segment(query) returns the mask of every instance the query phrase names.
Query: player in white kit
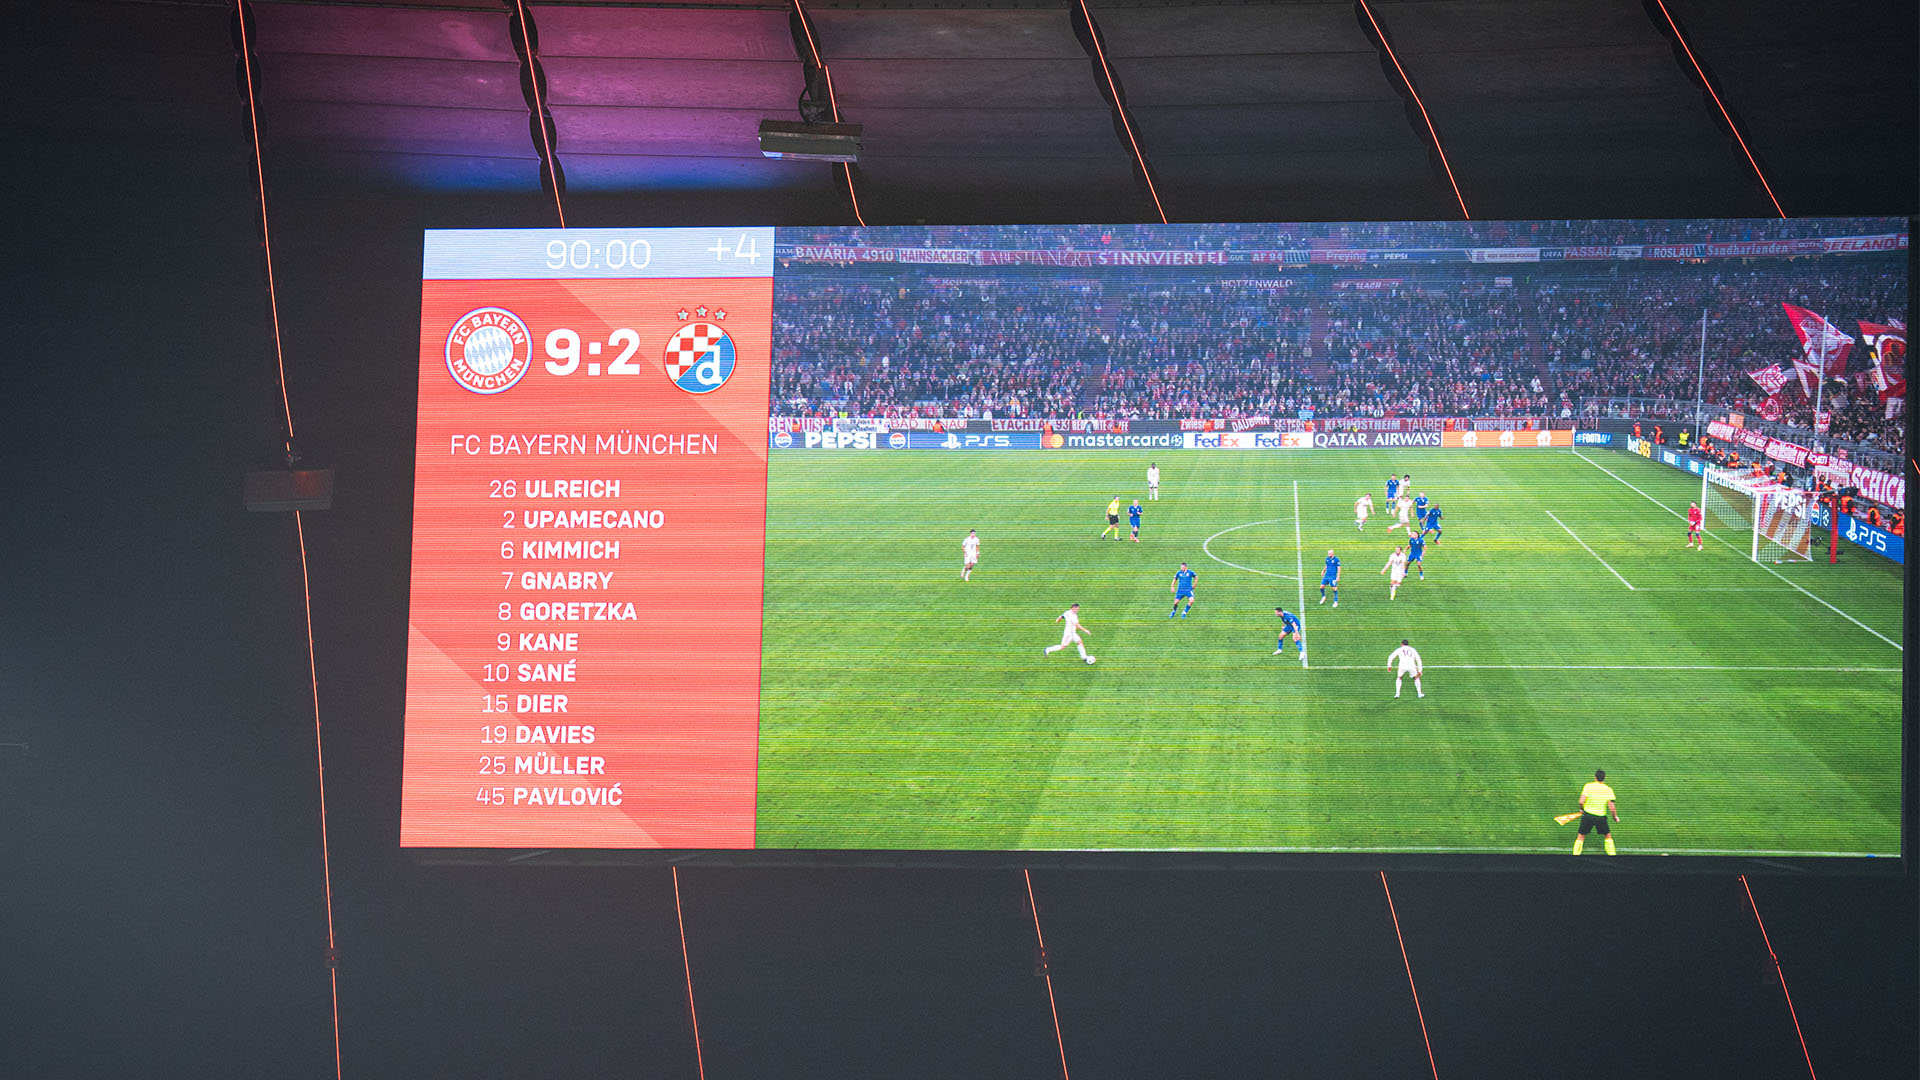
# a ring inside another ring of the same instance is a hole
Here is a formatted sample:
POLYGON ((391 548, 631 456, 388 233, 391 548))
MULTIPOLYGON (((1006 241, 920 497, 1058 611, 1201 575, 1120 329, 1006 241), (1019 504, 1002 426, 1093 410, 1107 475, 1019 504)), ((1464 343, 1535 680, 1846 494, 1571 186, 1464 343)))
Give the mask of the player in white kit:
POLYGON ((970 580, 970 575, 979 558, 979 541, 976 530, 970 530, 962 545, 963 551, 963 581, 970 580))
POLYGON ((1381 573, 1389 575, 1390 581, 1390 601, 1396 597, 1398 588, 1404 579, 1407 565, 1407 556, 1405 550, 1397 546, 1395 551, 1391 554, 1381 573))
POLYGON ((1402 495, 1394 500, 1393 510, 1397 512, 1398 522, 1388 526, 1387 531, 1391 532, 1397 529, 1411 529, 1409 521, 1414 500, 1410 496, 1402 495))
POLYGON ((1374 504, 1370 493, 1366 493, 1356 500, 1355 505, 1356 528, 1363 531, 1365 522, 1374 510, 1374 504))
POLYGON ((1094 663, 1094 657, 1086 652, 1081 636, 1085 629, 1080 622, 1078 613, 1080 604, 1075 603, 1053 621, 1064 622, 1062 641, 1057 645, 1045 648, 1042 655, 1048 655, 1072 645, 1076 647, 1081 657, 1089 664, 1094 663))
POLYGON ((1424 694, 1421 682, 1421 675, 1423 667, 1420 655, 1404 638, 1400 646, 1389 655, 1389 665, 1396 668, 1395 699, 1401 696, 1401 680, 1410 675, 1415 683, 1417 695, 1423 698, 1424 694))
POLYGON ((1160 477, 1160 472, 1156 463, 1150 463, 1147 473, 1147 481, 1150 501, 1157 500, 1160 477))

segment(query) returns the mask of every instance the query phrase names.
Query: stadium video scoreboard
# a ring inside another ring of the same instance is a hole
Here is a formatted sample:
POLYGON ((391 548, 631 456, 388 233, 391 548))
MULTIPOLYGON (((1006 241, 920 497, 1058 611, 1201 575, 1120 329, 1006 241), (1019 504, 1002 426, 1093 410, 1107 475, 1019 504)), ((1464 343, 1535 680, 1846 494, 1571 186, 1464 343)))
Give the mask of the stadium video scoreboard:
POLYGON ((1729 222, 1724 254, 1677 222, 1610 223, 1644 243, 1543 247, 1484 224, 1407 225, 1407 238, 1340 239, 1339 226, 1212 226, 923 229, 432 230, 425 234, 401 832, 405 848, 1324 851, 1544 853, 1566 847, 1572 831, 1552 824, 1599 761, 1643 826, 1620 826, 1625 853, 1885 856, 1899 854, 1901 629, 1898 567, 1772 573, 1714 550, 1711 575, 1584 517, 1580 500, 1601 499, 1642 526, 1686 505, 1688 488, 1537 419, 1502 430, 1261 420, 1257 430, 1124 424, 1069 444, 1048 420, 987 425, 995 400, 968 398, 968 421, 940 428, 941 402, 921 400, 914 423, 866 413, 847 373, 939 383, 943 363, 964 379, 1059 352, 1075 317, 1109 341, 1140 310, 1268 356, 1310 341, 1286 320, 1314 304, 1379 320, 1404 298, 1429 315, 1450 291, 1471 294, 1474 317, 1534 280, 1597 291, 1710 277, 1725 259, 1777 256, 1780 284, 1841 267, 1856 276, 1847 316, 1890 318, 1886 297, 1905 291, 1905 222, 1849 221, 1812 236, 1768 222, 1729 222), (1774 676, 1741 671, 1757 608, 1700 619, 1689 584, 1766 592, 1776 577, 1865 627, 1774 676), (1758 823, 1748 832, 1654 801, 1704 749, 1745 761, 1768 798, 1828 782, 1802 830, 1758 823), (1770 724, 1765 736, 1629 724, 1592 704, 1596 678, 1657 701, 1716 695, 1770 724), (1397 544, 1382 476, 1400 471, 1439 507, 1417 578, 1392 598, 1375 570, 1397 544), (1527 664, 1478 609, 1490 588, 1517 600, 1534 573, 1576 578, 1576 595, 1515 613, 1549 640, 1527 664), (1432 667, 1416 713, 1394 699, 1388 652, 1410 636, 1432 667), (1594 603, 1659 628, 1643 657, 1625 656, 1593 624, 1594 603), (1199 570, 1199 605, 1180 620, 1161 610, 1179 564, 1199 570), (1104 533, 1109 501, 1145 501, 1138 545, 1104 533), (1088 664, 1044 650, 1076 602, 1088 664), (1521 775, 1470 777, 1488 729, 1521 775), (1796 780, 1809 728, 1849 747, 1796 780), (1510 486, 1586 492, 1546 517, 1510 486), (1347 568, 1331 608, 1316 602, 1331 544, 1347 568), (1813 706, 1792 714, 1769 695, 1768 678, 1793 679, 1813 706), (1274 650, 1280 608, 1304 617, 1304 632, 1274 650), (1379 517, 1355 530, 1357 496, 1378 501, 1379 517), (1450 742, 1455 725, 1484 728, 1477 744, 1450 742), (1165 496, 1148 496, 1147 468, 1167 473, 1165 496), (1351 730, 1376 715, 1390 731, 1351 730))

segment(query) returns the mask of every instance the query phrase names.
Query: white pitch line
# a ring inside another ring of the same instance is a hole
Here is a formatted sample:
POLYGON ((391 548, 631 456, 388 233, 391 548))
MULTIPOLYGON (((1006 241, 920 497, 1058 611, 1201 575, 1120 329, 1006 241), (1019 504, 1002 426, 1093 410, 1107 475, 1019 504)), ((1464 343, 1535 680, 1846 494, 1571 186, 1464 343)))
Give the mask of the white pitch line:
POLYGON ((1634 590, 1635 586, 1603 559, 1562 521, 1551 511, 1547 509, 1546 514, 1605 568, 1624 584, 1629 590, 1634 590))
MULTIPOLYGON (((1755 565, 1771 574, 1801 593, 1900 651, 1904 651, 1903 646, 1766 565, 1756 561, 1755 565)), ((1576 450, 1572 454, 1610 476, 1676 517, 1684 519, 1684 516, 1659 500, 1576 450)), ((1745 550, 1714 533, 1708 533, 1718 541, 1736 551, 1745 550)))
MULTIPOLYGON (((1481 664, 1427 664, 1423 667, 1441 670, 1555 670, 1580 671, 1726 671, 1730 672, 1759 671, 1898 674, 1904 670, 1898 667, 1826 666, 1782 666, 1776 665, 1754 666, 1722 665, 1577 665, 1481 664)), ((1325 670, 1387 670, 1387 665, 1322 665, 1325 670)))
MULTIPOLYGON (((1263 570, 1235 563, 1220 557, 1210 551, 1210 544, 1212 540, 1231 532, 1260 525, 1282 522, 1287 519, 1267 519, 1234 526, 1221 530, 1203 541, 1203 553, 1213 560, 1224 565, 1252 573, 1284 579, 1296 579, 1294 575, 1287 575, 1283 573, 1263 570)), ((1298 532, 1298 523, 1296 519, 1296 532, 1298 532)))
MULTIPOLYGON (((1055 852, 1127 853, 1136 852, 1318 854, 1451 854, 1558 855, 1566 858, 1566 847, 1410 846, 1243 846, 1145 848, 1037 848, 1028 850, 1055 852)), ((1683 848, 1648 847, 1622 851, 1624 855, 1641 856, 1679 855, 1728 856, 1753 858, 1774 857, 1831 857, 1877 859, 1896 859, 1899 853, 1779 849, 1683 848)))
POLYGON ((1304 612, 1306 606, 1304 600, 1304 554, 1300 520, 1299 493, 1299 482, 1296 478, 1293 482, 1294 521, 1296 536, 1296 580, 1298 587, 1298 595, 1300 630, 1296 645, 1299 652, 1303 669, 1309 667, 1304 648, 1304 612))

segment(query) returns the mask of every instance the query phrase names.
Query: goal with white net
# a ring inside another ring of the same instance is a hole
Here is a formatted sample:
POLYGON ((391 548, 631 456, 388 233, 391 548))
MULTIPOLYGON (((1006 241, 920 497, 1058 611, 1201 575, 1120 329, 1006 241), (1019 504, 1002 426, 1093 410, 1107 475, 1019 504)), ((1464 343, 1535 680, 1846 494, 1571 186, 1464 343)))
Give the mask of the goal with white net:
POLYGON ((1707 526, 1746 534, 1750 560, 1757 562, 1812 561, 1812 545, 1813 522, 1812 505, 1813 495, 1776 482, 1756 479, 1748 471, 1709 467, 1703 474, 1701 505, 1707 526))

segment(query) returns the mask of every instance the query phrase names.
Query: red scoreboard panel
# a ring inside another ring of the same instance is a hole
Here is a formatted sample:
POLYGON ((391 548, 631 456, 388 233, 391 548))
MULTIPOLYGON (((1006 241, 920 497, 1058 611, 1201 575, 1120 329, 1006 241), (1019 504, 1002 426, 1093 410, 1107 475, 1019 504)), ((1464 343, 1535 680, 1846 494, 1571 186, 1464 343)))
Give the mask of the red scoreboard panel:
POLYGON ((428 232, 424 266, 401 842, 408 847, 749 848, 754 845, 773 259, 772 229, 605 230, 428 232))

